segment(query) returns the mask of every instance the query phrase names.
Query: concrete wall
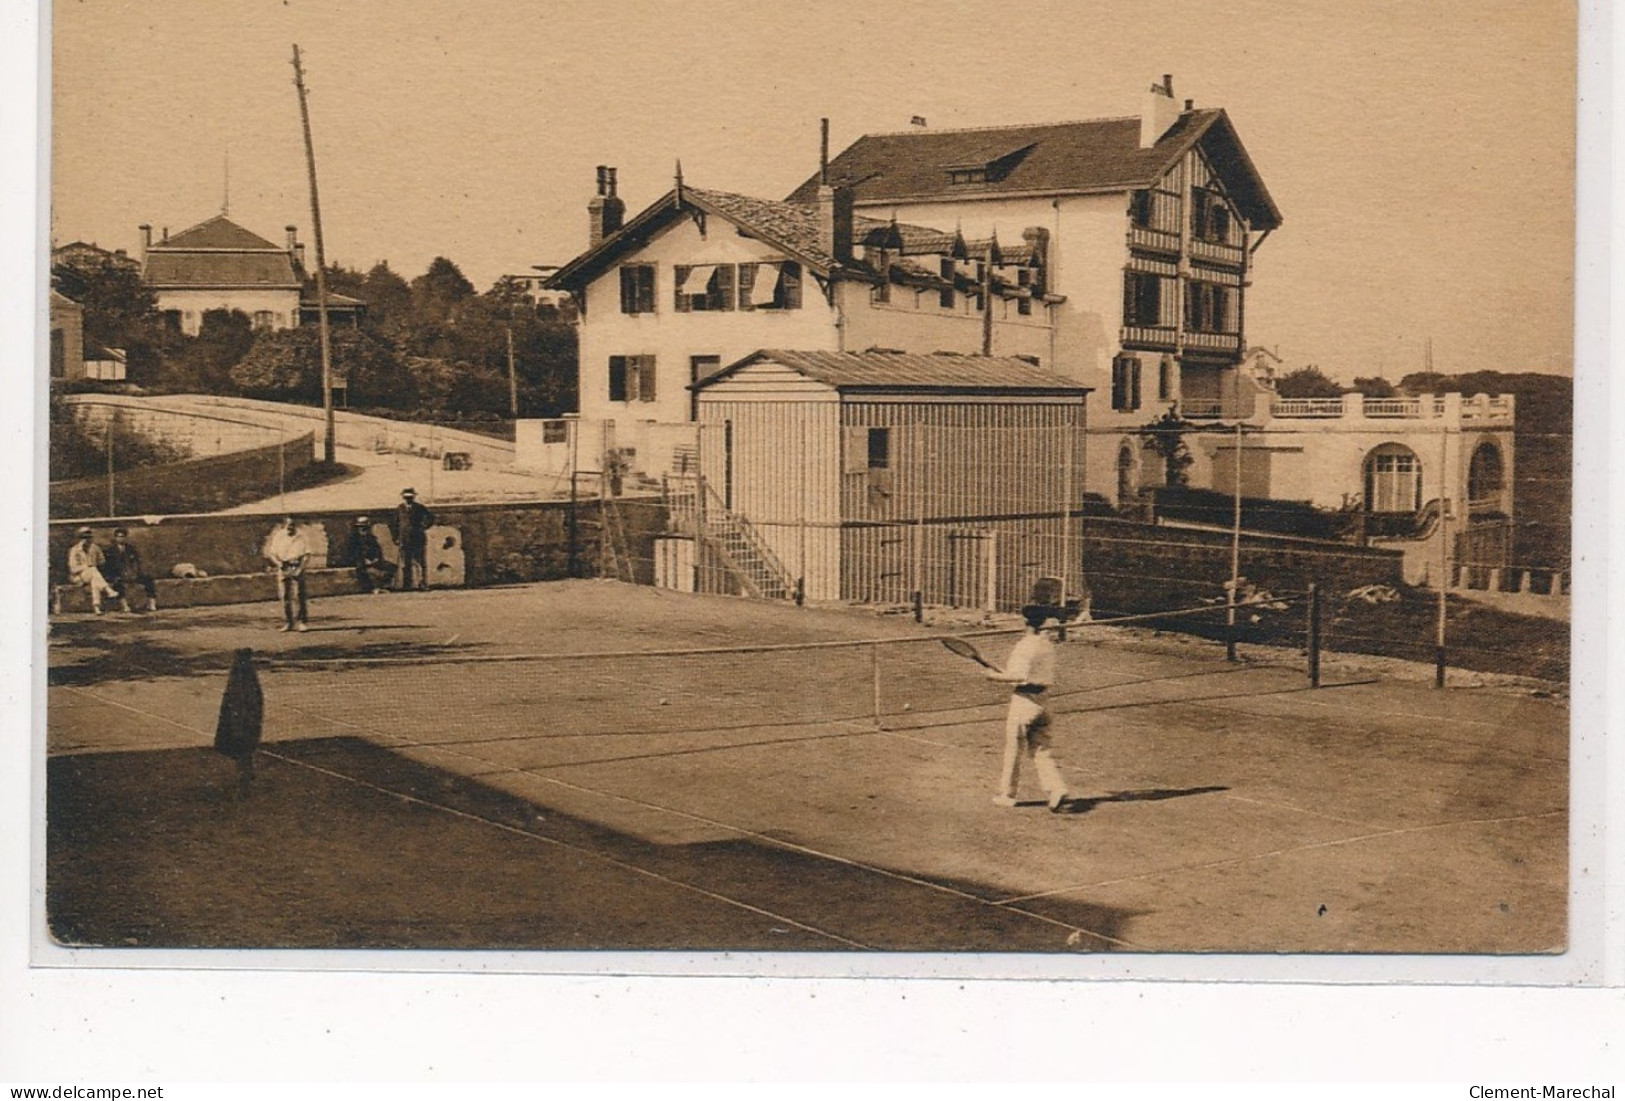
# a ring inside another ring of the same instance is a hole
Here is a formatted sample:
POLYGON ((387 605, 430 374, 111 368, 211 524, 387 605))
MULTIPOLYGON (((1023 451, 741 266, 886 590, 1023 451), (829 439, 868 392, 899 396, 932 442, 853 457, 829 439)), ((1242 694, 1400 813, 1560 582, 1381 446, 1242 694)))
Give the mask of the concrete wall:
MULTIPOLYGON (((1081 544, 1083 573, 1092 590, 1095 608, 1130 614, 1193 605, 1222 593, 1222 585, 1230 576, 1230 534, 1090 517, 1082 521, 1081 544)), ((1393 550, 1339 546, 1282 537, 1242 536, 1240 574, 1256 586, 1278 592, 1301 591, 1312 581, 1328 592, 1341 592, 1370 583, 1400 583, 1402 555, 1393 550)))
MULTIPOLYGON (((460 583, 471 586, 559 579, 570 576, 570 506, 567 501, 513 504, 446 506, 435 509, 436 527, 430 531, 430 581, 444 584, 461 570, 460 583), (437 555, 447 568, 437 570, 437 555)), ((153 577, 168 577, 176 563, 188 562, 212 575, 256 574, 265 570, 262 547, 278 521, 273 516, 251 515, 178 516, 149 521, 138 516, 120 520, 153 577)), ((652 502, 622 502, 617 511, 638 582, 653 583, 653 536, 665 529, 665 510, 652 502)), ((342 552, 355 517, 353 513, 323 512, 298 516, 313 547, 312 569, 343 565, 342 552)), ((578 575, 596 575, 602 526, 597 499, 582 501, 575 516, 578 575)), ((52 522, 47 541, 52 582, 63 581, 67 550, 79 521, 52 522)), ((397 555, 387 527, 393 514, 378 514, 373 528, 392 561, 397 555)), ((116 521, 102 520, 92 524, 98 544, 107 545, 116 521)))
POLYGON ((277 493, 286 478, 312 461, 313 437, 309 434, 249 450, 116 472, 113 477, 110 509, 108 480, 105 476, 53 483, 49 487, 49 513, 52 518, 93 517, 113 515, 158 515, 201 512, 228 508, 277 493))

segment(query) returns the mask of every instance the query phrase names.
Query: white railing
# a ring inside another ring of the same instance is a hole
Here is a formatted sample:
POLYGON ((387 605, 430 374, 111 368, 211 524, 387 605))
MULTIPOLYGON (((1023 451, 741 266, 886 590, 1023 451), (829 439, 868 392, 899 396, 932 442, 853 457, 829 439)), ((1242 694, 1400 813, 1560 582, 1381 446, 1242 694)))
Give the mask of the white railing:
POLYGON ((1373 418, 1416 418, 1422 415, 1420 399, 1366 398, 1363 404, 1364 415, 1373 418))
POLYGON ((1243 251, 1241 246, 1192 238, 1190 246, 1190 253, 1193 258, 1216 260, 1221 262, 1238 264, 1242 263, 1243 251))
POLYGON ((1280 418, 1308 418, 1341 417, 1344 411, 1344 406, 1341 398, 1276 398, 1271 405, 1271 415, 1280 418))
POLYGON ((1241 339, 1240 334, 1187 331, 1183 336, 1186 347, 1230 351, 1239 350, 1241 339))

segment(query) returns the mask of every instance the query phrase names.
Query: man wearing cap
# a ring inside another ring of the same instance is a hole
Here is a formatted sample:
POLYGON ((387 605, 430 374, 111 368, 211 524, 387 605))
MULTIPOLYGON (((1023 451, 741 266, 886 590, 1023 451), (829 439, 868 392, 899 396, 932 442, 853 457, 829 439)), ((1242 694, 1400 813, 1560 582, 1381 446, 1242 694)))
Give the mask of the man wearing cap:
POLYGON ((435 521, 431 511, 416 500, 415 490, 409 487, 402 491, 402 503, 397 507, 393 534, 401 551, 399 589, 406 590, 414 588, 414 564, 416 568, 415 589, 426 590, 426 559, 427 531, 435 521))
POLYGON ((278 579, 279 595, 283 603, 286 624, 281 631, 307 631, 307 594, 304 570, 311 552, 307 538, 291 516, 284 518, 280 526, 271 534, 265 546, 264 555, 278 579))
POLYGON ((146 611, 157 611, 155 582, 145 571, 138 551, 128 540, 128 530, 121 525, 113 530, 111 543, 106 549, 104 575, 119 595, 121 610, 130 611, 129 600, 135 588, 139 586, 146 594, 146 611))
POLYGON ((372 533, 368 516, 361 516, 356 519, 348 540, 345 559, 353 566, 358 584, 362 592, 376 595, 383 592, 395 570, 394 565, 385 559, 379 539, 372 533))
POLYGON ((92 528, 85 526, 76 530, 77 541, 69 549, 67 559, 67 571, 70 584, 86 586, 89 590, 93 612, 98 615, 102 614, 102 600, 104 596, 118 597, 118 592, 108 582, 102 572, 102 568, 105 564, 105 557, 99 547, 95 545, 92 528))

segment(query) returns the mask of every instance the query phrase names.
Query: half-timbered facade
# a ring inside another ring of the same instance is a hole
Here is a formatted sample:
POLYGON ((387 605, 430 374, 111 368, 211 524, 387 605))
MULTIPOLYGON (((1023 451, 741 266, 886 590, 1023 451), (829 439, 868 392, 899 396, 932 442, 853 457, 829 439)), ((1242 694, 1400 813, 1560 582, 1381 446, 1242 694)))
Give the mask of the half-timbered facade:
MULTIPOLYGON (((974 236, 1009 235, 1019 226, 1044 225, 1050 236, 1049 291, 1064 300, 1055 307, 1055 346, 1045 365, 1106 395, 1091 418, 1088 487, 1111 499, 1119 499, 1118 450, 1140 428, 1167 412, 1206 417, 1235 414, 1258 388, 1240 378, 1250 257, 1282 218, 1224 110, 1176 106, 1170 77, 1150 89, 1140 116, 1037 125, 939 131, 920 129, 862 137, 830 162, 826 175, 831 184, 850 185, 858 212, 887 213, 909 222, 958 226, 974 236)), ((810 180, 789 197, 804 200, 816 182, 810 180)))

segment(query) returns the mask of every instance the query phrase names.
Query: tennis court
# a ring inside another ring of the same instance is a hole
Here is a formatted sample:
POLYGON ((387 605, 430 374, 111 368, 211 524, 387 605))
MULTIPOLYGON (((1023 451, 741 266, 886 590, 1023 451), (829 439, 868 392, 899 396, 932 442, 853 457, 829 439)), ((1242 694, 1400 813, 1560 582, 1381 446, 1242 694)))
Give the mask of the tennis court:
MULTIPOLYGON (((1017 809, 993 806, 1005 694, 930 636, 989 626, 677 594, 601 581, 320 601, 307 634, 279 634, 269 603, 54 623, 48 722, 54 803, 50 860, 53 908, 80 914, 97 943, 238 943, 249 928, 280 944, 1067 951, 1551 952, 1563 948, 1566 922, 1567 706, 1547 693, 1511 686, 1433 690, 1428 681, 1375 676, 1329 658, 1315 690, 1296 652, 1248 647, 1230 664, 1221 645, 1116 628, 1078 626, 1060 647, 1054 747, 1075 799, 1065 814, 1048 814, 1035 787, 1017 809), (207 753, 232 649, 254 646, 266 699, 266 764, 254 796, 237 806, 227 796, 230 766, 207 753), (233 879, 209 880, 210 864, 245 860, 279 887, 269 896, 243 885, 231 906, 198 908, 195 896, 231 895, 233 879), (130 807, 97 795, 137 763, 176 794, 130 807), (111 880, 134 864, 167 868, 124 920, 111 880), (362 874, 388 873, 387 890, 347 893, 362 874), (275 909, 277 923, 256 925, 254 906, 275 909)), ((998 660, 1016 634, 975 637, 998 660)))

